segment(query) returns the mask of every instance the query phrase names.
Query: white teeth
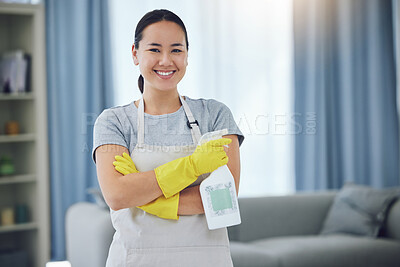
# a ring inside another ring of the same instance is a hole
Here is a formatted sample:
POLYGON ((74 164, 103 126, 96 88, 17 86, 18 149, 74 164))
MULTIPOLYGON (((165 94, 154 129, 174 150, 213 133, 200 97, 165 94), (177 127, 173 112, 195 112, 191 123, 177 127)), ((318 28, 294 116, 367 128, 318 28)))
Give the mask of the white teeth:
POLYGON ((167 72, 156 71, 156 73, 160 75, 167 76, 173 73, 173 71, 167 72))

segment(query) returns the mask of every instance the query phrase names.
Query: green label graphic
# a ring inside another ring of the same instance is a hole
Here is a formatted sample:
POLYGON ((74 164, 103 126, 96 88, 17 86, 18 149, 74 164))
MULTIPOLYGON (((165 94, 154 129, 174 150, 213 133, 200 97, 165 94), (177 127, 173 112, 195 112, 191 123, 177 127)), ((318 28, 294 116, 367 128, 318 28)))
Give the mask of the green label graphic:
POLYGON ((232 206, 232 201, 230 193, 230 190, 227 188, 223 189, 220 189, 213 191, 210 192, 210 194, 212 205, 214 211, 218 211, 226 209, 232 209, 233 205, 232 206))

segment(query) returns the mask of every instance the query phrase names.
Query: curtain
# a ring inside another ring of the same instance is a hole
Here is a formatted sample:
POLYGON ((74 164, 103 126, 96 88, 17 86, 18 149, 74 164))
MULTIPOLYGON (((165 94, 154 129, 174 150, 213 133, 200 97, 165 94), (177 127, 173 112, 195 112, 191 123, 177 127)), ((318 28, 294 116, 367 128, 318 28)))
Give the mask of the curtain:
POLYGON ((106 107, 112 105, 112 85, 107 0, 45 0, 46 9, 48 100, 48 117, 49 127, 51 207, 51 226, 52 260, 65 260, 65 244, 64 221, 67 208, 77 201, 90 200, 85 189, 97 186, 97 181, 95 167, 91 159, 92 139, 92 128, 97 115, 106 107))
POLYGON ((295 0, 294 5, 294 66, 295 108, 297 122, 302 128, 295 137, 295 169, 297 190, 338 189, 347 181, 379 187, 395 186, 399 184, 399 144, 398 115, 396 109, 396 87, 392 8, 392 0, 295 0))
MULTIPOLYGON (((393 0, 393 25, 395 49, 396 59, 396 73, 397 91, 396 89, 397 95, 397 110, 399 118, 399 124, 400 122, 400 0, 393 0)), ((399 169, 400 167, 400 161, 399 163, 399 169)))

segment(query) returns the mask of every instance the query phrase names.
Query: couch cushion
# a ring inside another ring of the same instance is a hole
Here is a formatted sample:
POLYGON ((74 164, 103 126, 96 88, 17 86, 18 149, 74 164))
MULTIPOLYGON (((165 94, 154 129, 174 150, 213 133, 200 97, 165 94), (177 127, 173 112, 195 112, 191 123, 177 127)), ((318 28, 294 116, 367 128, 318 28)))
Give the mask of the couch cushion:
POLYGON ((335 234, 339 233, 359 235, 374 237, 378 236, 379 232, 384 224, 388 210, 391 204, 397 199, 400 194, 400 188, 380 189, 376 189, 365 186, 352 184, 346 184, 336 196, 323 225, 321 234, 335 234))
POLYGON ((276 258, 279 262, 281 267, 311 267, 315 266, 334 267, 340 266, 343 267, 349 266, 378 267, 396 267, 400 266, 400 243, 389 239, 376 239, 359 237, 347 235, 329 235, 325 236, 310 236, 288 237, 272 238, 251 242, 252 245, 257 246, 267 252, 270 257, 276 258))
POLYGON ((231 254, 234 267, 266 267, 264 266, 273 267, 278 267, 278 259, 269 255, 269 252, 263 248, 259 246, 255 246, 248 243, 231 241, 230 244, 231 254))
POLYGON ((287 196, 273 196, 242 198, 238 198, 242 222, 241 224, 228 228, 230 240, 248 242, 262 238, 283 236, 304 235, 314 235, 319 234, 320 230, 335 196, 337 192, 320 192, 318 193, 304 193, 287 196))

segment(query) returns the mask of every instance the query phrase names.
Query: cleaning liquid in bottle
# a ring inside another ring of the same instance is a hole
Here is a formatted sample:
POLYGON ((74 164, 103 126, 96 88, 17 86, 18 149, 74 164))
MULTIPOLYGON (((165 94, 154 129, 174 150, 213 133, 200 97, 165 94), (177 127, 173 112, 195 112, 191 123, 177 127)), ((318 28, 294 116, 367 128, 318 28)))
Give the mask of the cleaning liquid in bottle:
MULTIPOLYGON (((241 223, 241 220, 236 191, 234 178, 226 164, 212 172, 209 177, 204 180, 200 185, 200 192, 209 230, 211 230, 236 225, 241 223)), ((198 145, 201 145, 209 141, 221 138, 228 133, 227 129, 211 132, 210 132, 203 135, 200 140, 198 145)))

